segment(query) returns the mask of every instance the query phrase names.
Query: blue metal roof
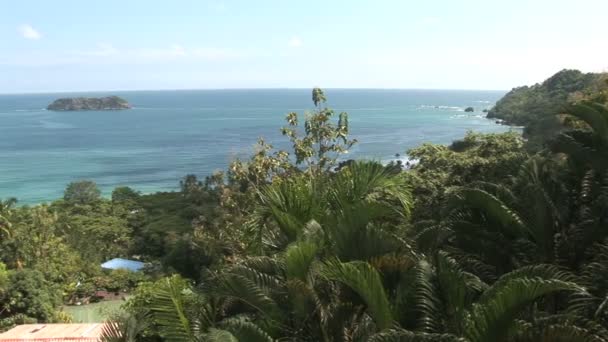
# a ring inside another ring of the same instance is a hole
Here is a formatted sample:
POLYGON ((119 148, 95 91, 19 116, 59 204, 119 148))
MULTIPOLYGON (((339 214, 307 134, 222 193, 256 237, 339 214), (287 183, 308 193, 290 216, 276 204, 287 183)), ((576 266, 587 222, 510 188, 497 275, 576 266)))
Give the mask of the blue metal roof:
POLYGON ((132 271, 139 271, 144 267, 144 263, 139 261, 123 259, 119 258, 116 258, 101 264, 101 268, 114 270, 119 269, 126 269, 132 271))

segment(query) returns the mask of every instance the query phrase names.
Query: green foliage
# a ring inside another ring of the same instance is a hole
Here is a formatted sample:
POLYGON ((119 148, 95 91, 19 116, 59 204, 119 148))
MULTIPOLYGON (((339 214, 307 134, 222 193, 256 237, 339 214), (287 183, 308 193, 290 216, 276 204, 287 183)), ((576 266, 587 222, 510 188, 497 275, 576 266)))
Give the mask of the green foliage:
MULTIPOLYGON (((164 295, 161 305, 167 323, 159 325, 159 334, 167 333, 178 339, 226 340, 417 341, 515 341, 541 339, 548 336, 578 340, 601 340, 608 335, 598 324, 606 321, 606 263, 603 227, 608 220, 602 212, 608 193, 602 170, 592 164, 572 166, 547 151, 531 157, 524 149, 524 142, 516 133, 481 135, 472 133, 449 147, 426 145, 409 152, 419 163, 405 174, 372 162, 351 162, 334 171, 297 172, 284 166, 279 173, 266 156, 261 157, 254 178, 251 167, 237 183, 238 189, 216 184, 216 189, 229 192, 233 201, 251 201, 240 210, 247 224, 244 236, 254 248, 218 268, 201 272, 202 291, 194 290, 164 295), (198 302, 202 311, 192 310, 185 302, 198 302), (583 252, 594 243, 601 247, 583 252)), ((316 106, 321 109, 323 94, 314 92, 316 106)), ((208 191, 198 185, 187 192, 208 191)), ((153 293, 165 285, 155 285, 150 289, 153 293)))
POLYGON ((81 181, 73 182, 68 185, 65 190, 64 195, 64 199, 67 203, 72 204, 76 204, 83 205, 92 204, 100 199, 101 193, 97 186, 95 182, 88 180, 83 180, 81 181))
POLYGON ((194 340, 194 332, 192 329, 191 324, 187 316, 186 310, 187 298, 191 293, 189 286, 184 280, 178 277, 174 277, 161 280, 158 287, 154 289, 149 307, 154 323, 159 326, 163 338, 168 341, 190 341, 194 340))
POLYGON ((299 136, 298 122, 299 122, 297 113, 292 112, 287 115, 288 126, 282 129, 282 134, 288 137, 291 141, 296 159, 296 165, 305 164, 308 170, 312 171, 324 171, 334 166, 337 159, 341 154, 347 153, 350 148, 356 143, 356 140, 348 140, 349 129, 347 113, 340 113, 337 124, 331 123, 331 118, 334 114, 333 110, 324 106, 327 100, 323 91, 318 88, 314 88, 312 94, 313 103, 317 108, 315 112, 305 114, 304 127, 305 136, 299 136))
POLYGON ((36 270, 24 269, 9 272, 9 284, 3 297, 5 302, 3 315, 14 315, 21 314, 45 322, 49 322, 53 321, 55 310, 61 302, 61 294, 57 286, 47 281, 42 273, 36 270))
POLYGON ((141 195, 138 191, 136 191, 131 188, 126 186, 121 186, 123 187, 118 187, 113 190, 111 196, 112 203, 122 205, 131 210, 135 209, 138 201, 141 195))
POLYGON ((12 210, 14 206, 17 202, 17 198, 10 198, 6 200, 0 200, 0 228, 3 234, 10 237, 11 233, 10 229, 12 225, 9 220, 12 210))
POLYGON ((83 256, 90 262, 101 263, 115 257, 127 257, 130 247, 132 232, 127 220, 115 212, 115 207, 106 201, 100 202, 93 206, 79 206, 66 208, 60 218, 65 236, 65 240, 75 249, 81 251, 83 256), (94 244, 90 243, 91 238, 96 240, 94 244))
MULTIPOLYGON (((66 299, 83 297, 98 289, 133 292, 123 307, 126 314, 112 318, 104 331, 104 341, 404 341, 606 341, 608 337, 608 195, 608 112, 603 105, 582 100, 602 97, 604 86, 592 82, 592 76, 566 70, 538 86, 513 92, 497 105, 496 112, 514 113, 538 106, 539 117, 553 112, 566 101, 577 100, 579 105, 568 107, 571 130, 563 132, 550 149, 530 156, 517 133, 483 135, 472 133, 448 146, 426 144, 407 153, 419 161, 410 171, 366 161, 349 161, 333 169, 339 155, 352 145, 345 114, 335 125, 323 91, 315 89, 311 95, 316 109, 299 129, 297 114, 288 114, 288 127, 283 130, 294 146, 294 155, 274 149, 263 141, 249 163, 234 162, 227 174, 217 173, 200 182, 194 174, 184 177, 179 192, 142 195, 126 187, 117 188, 109 201, 98 196, 71 195, 50 205, 16 208, 12 200, 0 202, 0 286, 2 327, 32 319, 48 322, 70 319, 56 312, 63 292, 66 299), (101 273, 97 264, 105 258, 136 255, 148 261, 158 279, 152 282, 148 275, 121 270, 101 273)), ((73 184, 70 193, 88 193, 73 184)))
POLYGON ((507 274, 508 279, 504 281, 500 280, 485 292, 477 303, 473 306, 469 317, 465 322, 465 334, 470 341, 480 342, 485 341, 496 341, 505 338, 514 326, 515 319, 521 310, 530 302, 548 293, 567 290, 576 291, 584 291, 581 287, 576 284, 552 278, 545 279, 535 276, 529 278, 525 272, 520 272, 517 277, 512 277, 507 274))
POLYGON ((316 258, 318 248, 314 243, 306 242, 299 242, 288 247, 285 252, 284 258, 286 274, 287 279, 298 279, 302 281, 306 281, 308 275, 311 267, 316 258))
POLYGON ((379 274, 372 266, 365 262, 358 261, 346 263, 342 263, 338 261, 329 261, 324 266, 321 272, 322 275, 330 280, 341 282, 355 291, 364 301, 371 316, 380 330, 388 328, 393 324, 393 320, 391 312, 388 298, 386 294, 379 274))
POLYGON ((592 168, 601 173, 608 169, 608 108, 604 105, 591 102, 583 102, 567 107, 567 114, 578 119, 586 124, 589 129, 579 129, 566 132, 558 136, 552 143, 551 149, 555 152, 559 152, 567 154, 573 163, 579 170, 592 168))
POLYGON ((0 242, 2 249, 1 257, 8 267, 20 269, 26 267, 39 270, 51 281, 64 281, 70 279, 81 270, 82 264, 78 253, 66 244, 60 232, 60 222, 58 216, 52 209, 45 205, 30 208, 20 208, 14 212, 11 218, 13 222, 10 236, 0 242))
POLYGON ((0 263, 0 294, 4 294, 7 289, 7 287, 9 283, 9 278, 10 274, 7 269, 5 264, 4 263, 0 263))
POLYGON ((137 315, 123 314, 119 314, 119 315, 112 317, 103 327, 100 340, 104 342, 134 342, 138 341, 142 334, 147 328, 149 323, 148 321, 149 317, 144 314, 137 315))
MULTIPOLYGON (((219 325, 228 332, 238 341, 265 342, 272 342, 273 340, 267 333, 258 326, 251 322, 244 319, 240 319, 229 319, 223 320, 219 325)), ((212 334, 214 330, 210 328, 210 334, 212 334)), ((209 338, 209 334, 205 337, 209 338)))
POLYGON ((497 102, 494 108, 491 109, 488 115, 489 118, 499 118, 511 123, 518 125, 529 125, 544 117, 553 116, 559 113, 562 107, 566 105, 570 96, 577 92, 583 92, 590 88, 602 74, 584 74, 577 70, 569 70, 565 69, 557 73, 542 83, 534 85, 530 87, 526 86, 514 89, 497 102))
MULTIPOLYGON (((341 169, 335 174, 326 174, 311 178, 300 174, 280 182, 276 182, 261 189, 257 205, 251 216, 249 226, 257 237, 255 241, 261 241, 272 249, 283 248, 297 239, 311 234, 309 223, 313 220, 320 225, 315 235, 325 241, 324 245, 332 249, 342 258, 349 259, 354 254, 360 254, 369 251, 378 251, 376 244, 378 235, 385 235, 384 230, 374 230, 371 224, 390 223, 397 224, 404 221, 409 215, 412 201, 409 190, 409 179, 403 174, 394 174, 376 162, 361 162, 357 161, 341 169), (370 249, 365 249, 366 243, 370 243, 370 249), (352 246, 359 246, 358 251, 352 246)), ((390 245, 383 253, 397 248, 394 243, 390 245)), ((372 258, 376 253, 372 252, 367 255, 372 258)))
POLYGON ((469 132, 464 139, 453 143, 450 147, 430 144, 425 144, 407 152, 410 157, 420 161, 413 168, 412 177, 413 187, 413 194, 415 199, 413 216, 415 220, 429 219, 441 216, 440 210, 446 194, 445 190, 452 186, 462 186, 478 181, 482 181, 500 184, 506 182, 519 171, 519 166, 528 158, 528 154, 523 150, 524 142, 519 134, 513 132, 498 134, 489 134, 485 135, 469 132))
POLYGON ((126 291, 134 288, 140 283, 148 279, 143 273, 139 272, 135 272, 124 269, 117 269, 109 272, 108 276, 101 277, 98 282, 98 287, 104 288, 111 292, 117 292, 126 291))
POLYGON ((563 129, 564 127, 556 115, 562 113, 564 108, 571 102, 586 99, 606 102, 605 93, 608 88, 605 82, 606 74, 584 74, 577 70, 569 70, 565 69, 557 73, 542 83, 531 86, 526 86, 513 89, 500 100, 496 104, 488 113, 488 118, 499 118, 510 124, 525 126, 525 135, 530 138, 528 145, 535 150, 542 148, 545 142, 563 129))

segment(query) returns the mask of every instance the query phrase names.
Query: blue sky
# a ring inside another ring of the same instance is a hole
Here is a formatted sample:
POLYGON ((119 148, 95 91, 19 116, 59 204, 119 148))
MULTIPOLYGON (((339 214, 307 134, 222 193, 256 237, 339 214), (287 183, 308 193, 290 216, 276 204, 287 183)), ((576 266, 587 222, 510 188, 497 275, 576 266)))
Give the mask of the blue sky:
POLYGON ((357 88, 509 89, 515 86, 541 81, 562 68, 576 68, 586 71, 602 71, 608 69, 608 48, 606 44, 608 0, 459 0, 430 0, 420 1, 398 0, 282 0, 176 0, 166 1, 146 0, 52 0, 0 0, 0 93, 148 89, 328 87, 357 88))

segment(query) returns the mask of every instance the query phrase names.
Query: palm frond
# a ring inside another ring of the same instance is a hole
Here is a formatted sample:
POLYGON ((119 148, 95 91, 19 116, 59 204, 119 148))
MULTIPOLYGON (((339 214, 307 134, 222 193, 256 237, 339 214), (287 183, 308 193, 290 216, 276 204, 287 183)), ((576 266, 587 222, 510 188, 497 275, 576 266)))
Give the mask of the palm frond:
POLYGON ((297 278, 286 281, 286 285, 289 301, 289 307, 298 321, 295 323, 298 325, 305 323, 315 315, 318 308, 318 300, 312 288, 305 282, 297 278))
POLYGON ((232 336, 236 338, 238 341, 255 342, 272 342, 273 340, 264 330, 254 323, 250 321, 240 318, 231 318, 223 321, 218 325, 224 330, 230 332, 232 336))
POLYGON ((194 340, 195 336, 189 319, 186 312, 185 303, 185 298, 187 289, 184 288, 184 280, 175 276, 173 277, 164 279, 162 285, 156 288, 152 295, 150 306, 150 312, 154 321, 161 329, 164 340, 174 342, 190 342, 194 340))
POLYGON ((440 300, 439 290, 436 285, 435 271, 431 264, 424 260, 420 260, 414 270, 415 274, 413 281, 414 291, 414 306, 417 318, 417 330, 427 333, 436 333, 442 331, 444 321, 442 304, 440 300))
POLYGON ((111 321, 105 323, 102 329, 100 340, 103 342, 134 342, 134 339, 127 338, 124 334, 124 328, 120 322, 116 321, 111 321))
MULTIPOLYGON (((517 269, 503 275, 489 288, 482 294, 479 300, 482 301, 489 299, 493 297, 513 280, 526 279, 557 280, 565 283, 569 283, 573 284, 576 279, 575 275, 570 272, 569 271, 554 265, 548 264, 535 264, 537 265, 525 266, 517 269)), ((584 288, 578 285, 578 291, 585 292, 584 288)))
POLYGON ((263 227, 269 219, 273 221, 287 238, 288 242, 292 242, 296 240, 307 223, 312 219, 317 219, 323 214, 325 202, 322 197, 323 193, 315 181, 305 177, 295 177, 268 185, 263 188, 259 191, 259 203, 256 207, 251 224, 252 226, 263 227))
POLYGON ((568 314, 569 315, 551 315, 546 317, 536 318, 531 322, 521 322, 513 332, 510 340, 517 342, 537 342, 535 341, 558 342, 606 342, 608 337, 608 331, 603 327, 598 324, 580 317, 568 314))
POLYGON ((447 226, 439 223, 435 223, 420 229, 416 235, 414 236, 414 240, 419 250, 423 252, 428 252, 433 251, 437 249, 444 244, 445 244, 448 239, 454 235, 454 231, 447 226))
POLYGON ((416 332, 400 329, 389 329, 371 336, 368 342, 467 342, 467 340, 450 334, 436 334, 416 332))
POLYGON ((328 228, 328 235, 331 240, 331 247, 335 255, 342 260, 348 261, 353 260, 369 260, 375 257, 400 251, 406 251, 410 249, 408 245, 391 233, 386 231, 381 227, 375 225, 370 222, 365 209, 354 212, 346 219, 340 221, 334 226, 328 228))
POLYGON ((274 275, 263 272, 261 272, 256 269, 243 265, 235 265, 229 269, 225 272, 233 276, 240 276, 249 280, 255 284, 258 288, 268 295, 274 292, 279 293, 282 291, 282 286, 280 277, 278 275, 274 275))
MULTIPOLYGON (((273 320, 280 321, 281 317, 281 311, 277 303, 272 299, 267 290, 259 285, 253 280, 241 274, 228 273, 222 274, 205 286, 206 290, 218 297, 226 297, 236 299, 245 304, 260 314, 273 320)), ((262 278, 258 278, 260 281, 262 278)))
POLYGON ((393 324, 393 320, 391 312, 388 298, 386 294, 379 274, 371 265, 366 262, 356 261, 344 263, 334 260, 325 263, 324 267, 320 270, 320 274, 330 280, 336 281, 344 284, 353 290, 360 296, 367 306, 367 310, 380 329, 384 329, 389 327, 393 324))
POLYGON ((563 324, 550 325, 540 328, 531 328, 521 331, 517 331, 516 336, 512 337, 510 341, 517 342, 605 342, 605 339, 589 332, 582 328, 576 326, 563 324))
POLYGON ((448 208, 452 208, 465 207, 479 210, 485 214, 487 218, 500 225, 503 233, 513 238, 521 237, 529 235, 529 230, 524 224, 521 218, 510 208, 498 198, 483 190, 479 189, 457 188, 453 193, 453 195, 448 203, 448 208))
POLYGON ((250 256, 241 261, 241 265, 256 270, 256 271, 268 274, 275 275, 279 274, 283 272, 285 266, 282 260, 275 258, 267 256, 250 256))
POLYGON ((410 187, 407 179, 404 175, 398 174, 391 174, 390 171, 379 163, 368 161, 355 161, 339 172, 333 180, 329 192, 329 200, 336 212, 340 213, 345 208, 349 207, 354 204, 362 202, 379 204, 391 210, 392 214, 405 218, 409 216, 413 202, 411 196, 410 187))
POLYGON ((553 270, 549 269, 545 270, 539 267, 530 269, 515 271, 515 274, 508 274, 502 277, 480 297, 477 303, 473 304, 464 325, 464 335, 473 342, 479 342, 496 341, 507 335, 515 323, 515 319, 522 309, 535 300, 547 294, 562 291, 585 291, 578 285, 571 282, 546 277, 547 274, 552 274, 553 270))
POLYGON ((284 254, 285 271, 288 279, 292 279, 296 278, 305 281, 309 273, 311 265, 316 257, 317 251, 317 247, 315 244, 306 242, 298 242, 288 247, 284 254))
POLYGON ((143 331, 150 326, 149 317, 147 313, 136 314, 138 315, 126 314, 122 314, 111 318, 111 319, 104 323, 101 334, 100 339, 103 342, 135 342, 143 331))
POLYGON ((472 253, 466 252, 456 247, 448 246, 443 250, 446 252, 466 271, 475 275, 485 283, 493 283, 498 277, 496 268, 485 261, 479 256, 472 253))
POLYGON ((436 274, 439 290, 441 292, 444 303, 445 310, 449 313, 453 320, 462 321, 464 313, 467 307, 467 303, 471 301, 473 292, 478 293, 483 291, 488 286, 474 275, 463 271, 456 261, 443 251, 439 251, 436 255, 436 274))
POLYGON ((239 338, 238 340, 233 334, 226 330, 211 328, 207 334, 205 334, 205 340, 211 342, 239 342, 239 338))
POLYGON ((567 108, 567 113, 587 123, 593 130, 596 135, 605 141, 608 137, 608 111, 605 106, 589 103, 578 103, 567 108))

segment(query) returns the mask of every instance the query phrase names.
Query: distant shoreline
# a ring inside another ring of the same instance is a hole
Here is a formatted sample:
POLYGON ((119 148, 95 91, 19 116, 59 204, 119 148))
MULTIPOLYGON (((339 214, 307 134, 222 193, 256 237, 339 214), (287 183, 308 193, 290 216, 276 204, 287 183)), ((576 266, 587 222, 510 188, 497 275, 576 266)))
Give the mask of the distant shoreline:
MULTIPOLYGON (((309 91, 311 87, 293 88, 290 87, 280 88, 269 87, 269 88, 262 87, 260 88, 194 88, 172 89, 128 89, 124 90, 118 89, 96 90, 75 90, 45 91, 0 93, 0 96, 31 95, 84 94, 126 93, 149 92, 175 92, 206 91, 286 91, 295 90, 293 91, 304 90, 309 91)), ((336 88, 323 88, 328 91, 344 90, 351 91, 361 90, 362 91, 421 91, 456 92, 460 91, 467 92, 507 92, 510 90, 492 89, 464 89, 450 88, 446 89, 436 88, 349 88, 340 87, 336 88)))
MULTIPOLYGON (((289 150, 291 145, 279 132, 289 111, 305 112, 310 109, 310 89, 277 90, 258 89, 254 91, 171 91, 131 92, 124 96, 118 92, 110 93, 126 98, 134 108, 127 112, 111 111, 84 113, 40 110, 59 96, 54 94, 6 95, 0 97, 0 186, 3 196, 17 197, 25 205, 58 199, 68 183, 82 179, 94 180, 107 195, 118 185, 128 185, 145 193, 177 189, 180 179, 191 172, 202 178, 217 170, 226 170, 232 158, 249 158, 258 138, 263 137, 278 149, 289 150)), ((446 145, 464 136, 468 130, 484 133, 504 132, 512 129, 484 118, 481 111, 502 97, 502 92, 482 91, 366 90, 330 89, 328 105, 337 111, 350 112, 351 136, 360 140, 345 159, 393 160, 396 153, 405 156, 405 151, 426 142, 446 145), (467 106, 475 106, 475 115, 461 115, 467 106)))

